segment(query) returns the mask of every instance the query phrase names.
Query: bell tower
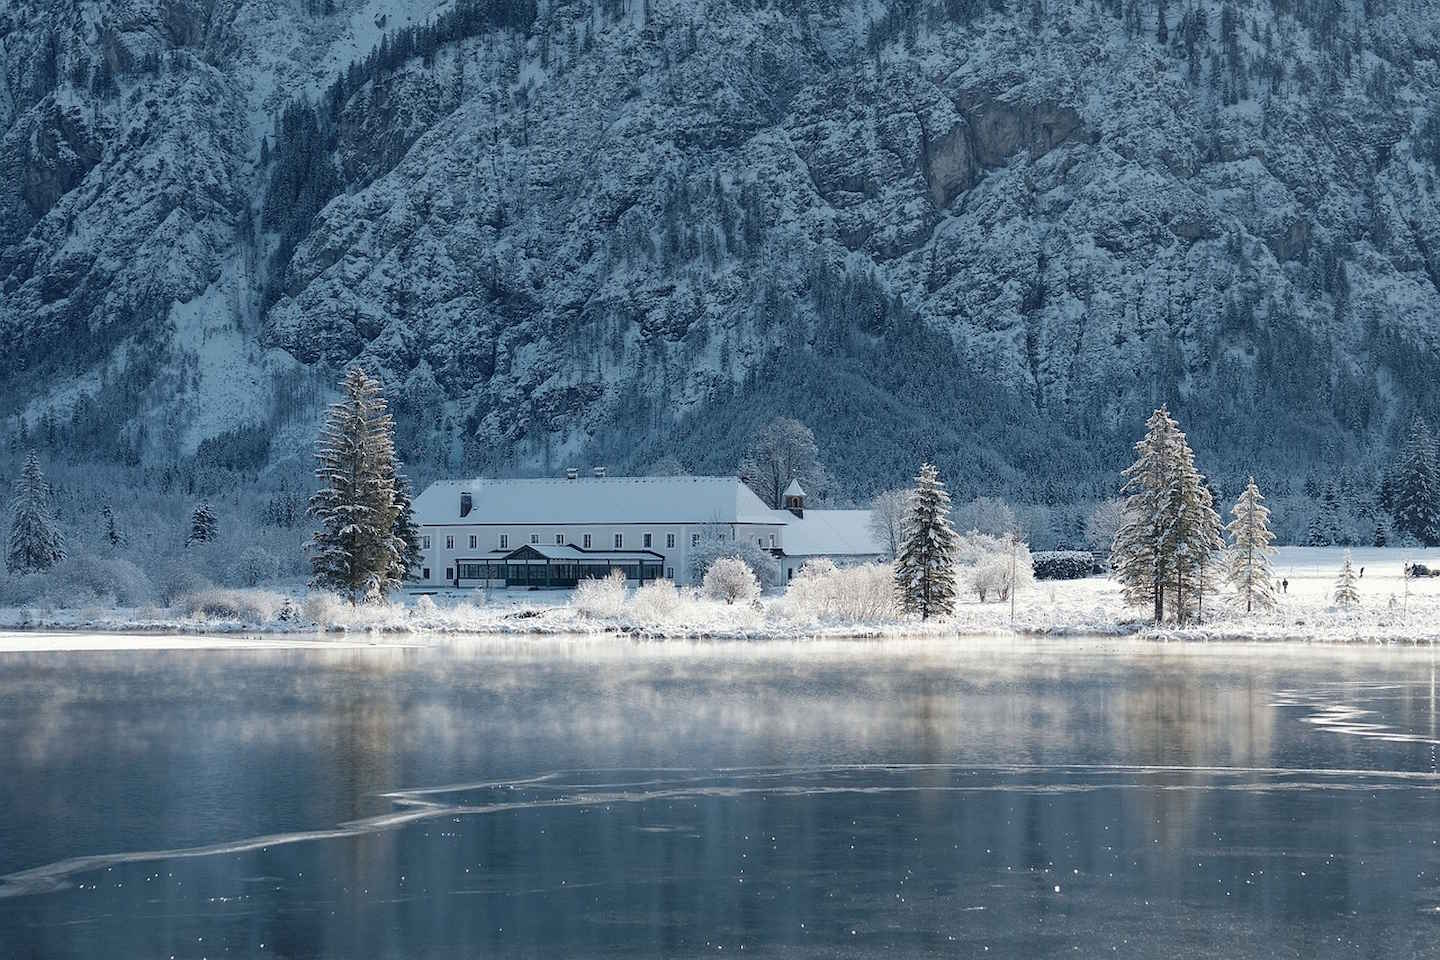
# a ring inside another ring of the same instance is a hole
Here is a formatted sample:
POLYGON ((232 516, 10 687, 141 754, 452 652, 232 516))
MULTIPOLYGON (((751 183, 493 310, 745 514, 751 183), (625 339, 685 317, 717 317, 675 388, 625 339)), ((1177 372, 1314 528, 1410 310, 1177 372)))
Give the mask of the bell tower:
POLYGON ((797 480, 792 480, 785 490, 782 496, 784 507, 798 518, 803 518, 806 494, 797 480))

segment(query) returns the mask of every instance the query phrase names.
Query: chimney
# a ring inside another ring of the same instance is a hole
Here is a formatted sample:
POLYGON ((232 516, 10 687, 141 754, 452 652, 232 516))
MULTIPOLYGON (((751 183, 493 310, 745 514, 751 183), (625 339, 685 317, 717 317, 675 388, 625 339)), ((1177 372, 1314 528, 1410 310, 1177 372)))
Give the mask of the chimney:
POLYGON ((607 476, 607 467, 602 465, 593 467, 592 472, 594 477, 599 478, 603 478, 607 476))
POLYGON ((463 518, 469 515, 473 507, 473 500, 472 493, 467 491, 460 494, 460 506, 459 515, 463 518))
POLYGON ((578 476, 578 470, 572 467, 566 469, 566 478, 570 480, 575 480, 578 476))

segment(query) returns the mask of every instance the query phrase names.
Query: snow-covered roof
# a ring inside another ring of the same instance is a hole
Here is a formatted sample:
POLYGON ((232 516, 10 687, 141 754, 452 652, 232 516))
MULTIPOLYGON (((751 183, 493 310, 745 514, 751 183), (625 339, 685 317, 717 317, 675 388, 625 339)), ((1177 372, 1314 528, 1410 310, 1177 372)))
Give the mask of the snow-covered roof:
POLYGON ((662 477, 592 477, 569 479, 479 479, 464 481, 440 481, 432 484, 413 501, 416 519, 421 525, 464 524, 747 523, 774 525, 795 521, 793 515, 781 511, 783 519, 765 505, 747 485, 735 477, 668 476, 662 477), (472 510, 463 519, 460 515, 460 493, 472 494, 472 510))
POLYGON ((862 509, 842 510, 825 510, 805 509, 803 517, 798 518, 786 511, 775 512, 789 517, 783 535, 783 552, 789 556, 858 556, 883 555, 886 551, 884 546, 870 529, 871 511, 862 509))
POLYGON ((803 488, 799 483, 798 479, 793 479, 783 492, 782 496, 787 497, 799 497, 804 498, 806 494, 803 488))

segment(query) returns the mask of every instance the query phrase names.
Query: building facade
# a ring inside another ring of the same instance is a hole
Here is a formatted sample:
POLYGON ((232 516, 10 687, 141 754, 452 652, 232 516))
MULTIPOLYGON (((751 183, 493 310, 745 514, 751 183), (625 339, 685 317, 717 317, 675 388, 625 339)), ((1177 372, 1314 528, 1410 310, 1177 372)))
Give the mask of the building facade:
MULTIPOLYGON (((804 511, 804 492, 786 498, 787 510, 772 510, 738 477, 637 477, 579 476, 573 472, 565 478, 450 481, 435 482, 414 500, 414 512, 421 536, 422 560, 415 585, 420 588, 573 587, 578 580, 620 569, 631 583, 665 578, 682 585, 695 582, 694 559, 717 541, 753 543, 775 566, 762 575, 783 584, 806 558, 823 554, 832 530, 823 515, 869 513, 859 511, 804 511), (799 553, 787 553, 787 532, 792 538, 799 553)), ((856 543, 833 543, 846 552, 837 562, 858 558, 856 543)))

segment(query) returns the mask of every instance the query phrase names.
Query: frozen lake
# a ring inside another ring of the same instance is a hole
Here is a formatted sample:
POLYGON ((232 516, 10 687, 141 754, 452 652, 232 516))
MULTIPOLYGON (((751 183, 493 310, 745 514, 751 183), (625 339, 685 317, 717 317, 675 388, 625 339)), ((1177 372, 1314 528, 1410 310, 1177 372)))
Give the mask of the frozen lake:
POLYGON ((1440 737, 1435 660, 1430 650, 1150 645, 1131 642, 635 643, 612 640, 461 641, 417 648, 149 643, 147 649, 0 652, 0 955, 9 958, 403 958, 746 955, 1013 957, 1434 957, 1440 938, 1440 737))

